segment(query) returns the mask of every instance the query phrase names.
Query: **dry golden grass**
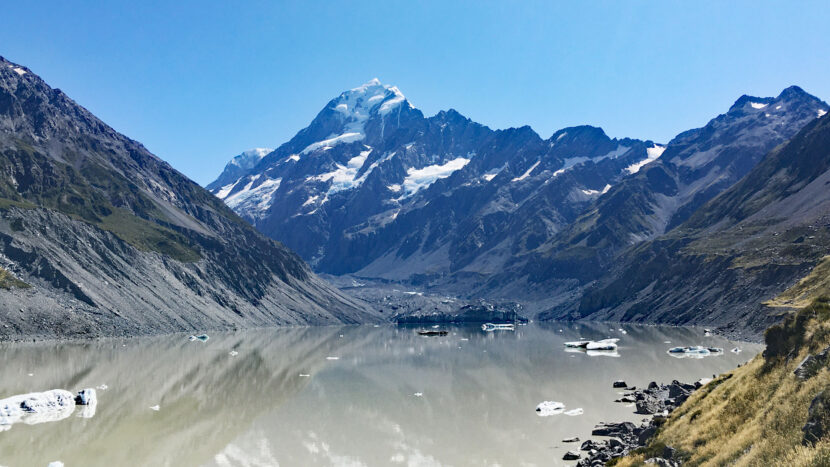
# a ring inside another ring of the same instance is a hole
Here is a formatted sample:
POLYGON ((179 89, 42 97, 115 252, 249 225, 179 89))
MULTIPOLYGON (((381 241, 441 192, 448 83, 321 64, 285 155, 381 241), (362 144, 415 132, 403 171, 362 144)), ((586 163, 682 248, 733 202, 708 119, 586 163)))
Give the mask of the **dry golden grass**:
POLYGON ((810 274, 781 294, 777 297, 765 303, 767 305, 773 307, 779 307, 802 308, 809 305, 814 298, 830 289, 830 256, 825 256, 819 264, 814 267, 810 274))
MULTIPOLYGON (((818 300, 800 312, 808 319, 804 333, 805 338, 797 355, 768 362, 760 354, 746 365, 720 377, 694 393, 690 399, 672 414, 652 442, 652 446, 664 444, 674 447, 687 466, 720 466, 724 465, 747 466, 830 466, 830 439, 826 439, 814 446, 802 446, 802 427, 807 421, 809 404, 817 394, 830 386, 830 371, 825 367, 815 376, 805 381, 798 380, 793 372, 804 357, 830 344, 830 324, 825 313, 828 308, 827 300, 818 300)), ((645 456, 637 453, 618 462, 616 466, 633 466, 644 465, 645 456)))

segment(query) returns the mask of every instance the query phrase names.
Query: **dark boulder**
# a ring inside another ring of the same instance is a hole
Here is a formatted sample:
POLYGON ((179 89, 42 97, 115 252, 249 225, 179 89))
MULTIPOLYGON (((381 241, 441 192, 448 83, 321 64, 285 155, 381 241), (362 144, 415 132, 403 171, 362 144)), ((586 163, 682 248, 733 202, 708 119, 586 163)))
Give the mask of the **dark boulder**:
POLYGON ((806 380, 816 375, 822 368, 826 367, 830 358, 830 347, 827 347, 819 353, 815 355, 808 355, 797 367, 794 372, 795 376, 800 380, 806 380))
POLYGON ((811 403, 808 412, 808 418, 806 424, 802 427, 803 435, 802 444, 807 445, 813 445, 830 432, 830 390, 825 389, 814 398, 811 403))
POLYGON ((645 414, 649 415, 653 414, 662 413, 666 408, 665 401, 647 393, 642 393, 643 397, 638 397, 636 404, 636 414, 645 414))
POLYGON ((638 444, 642 446, 646 444, 648 441, 650 439, 656 434, 657 428, 653 426, 649 426, 640 432, 638 436, 638 444))
POLYGON ((588 451, 597 450, 603 447, 602 444, 590 439, 582 443, 581 447, 580 445, 580 450, 584 451, 588 451))
POLYGON ((617 437, 633 434, 636 427, 632 422, 623 422, 621 423, 602 423, 596 426, 592 431, 592 435, 601 436, 619 436, 617 437))

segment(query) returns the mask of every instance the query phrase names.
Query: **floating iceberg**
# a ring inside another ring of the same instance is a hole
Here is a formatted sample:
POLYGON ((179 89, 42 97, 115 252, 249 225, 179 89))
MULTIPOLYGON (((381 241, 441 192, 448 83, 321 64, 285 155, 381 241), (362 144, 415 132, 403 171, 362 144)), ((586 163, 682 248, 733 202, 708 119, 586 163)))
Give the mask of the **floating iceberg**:
POLYGON ((511 323, 502 324, 486 323, 481 326, 481 329, 484 331, 490 332, 498 330, 504 330, 515 331, 515 325, 511 323))
POLYGON ((620 340, 616 338, 610 338, 596 341, 584 340, 567 342, 563 345, 570 348, 582 348, 588 350, 614 350, 618 348, 616 343, 620 340))
POLYGON ((13 424, 21 422, 29 425, 61 420, 67 418, 74 412, 76 405, 84 406, 84 409, 80 415, 88 418, 94 415, 97 398, 94 389, 85 389, 74 395, 68 391, 60 389, 56 389, 48 391, 18 395, 0 400, 0 432, 10 429, 13 424))
POLYGON ((701 358, 712 355, 720 355, 724 352, 722 348, 715 347, 693 346, 688 347, 673 347, 668 350, 669 355, 678 358, 701 358))
POLYGON ((549 416, 559 414, 565 412, 565 406, 563 403, 554 401, 544 401, 537 405, 535 410, 539 416, 549 416))
POLYGON ((590 342, 585 346, 586 350, 616 350, 617 346, 616 342, 620 339, 603 339, 605 340, 595 341, 590 342))

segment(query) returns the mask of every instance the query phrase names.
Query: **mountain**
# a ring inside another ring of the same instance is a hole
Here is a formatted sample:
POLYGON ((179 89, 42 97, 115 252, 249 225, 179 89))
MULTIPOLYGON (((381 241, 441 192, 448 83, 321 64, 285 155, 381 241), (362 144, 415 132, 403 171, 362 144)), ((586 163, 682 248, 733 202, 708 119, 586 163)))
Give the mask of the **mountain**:
POLYGON ((317 278, 296 254, 258 233, 211 194, 147 151, 142 145, 116 132, 59 90, 51 88, 30 70, 0 57, 0 275, 0 313, 3 322, 0 337, 38 335, 47 337, 134 334, 287 324, 320 324, 378 320, 376 314, 317 278))
POLYGON ((235 181, 211 183, 212 191, 261 231, 293 248, 319 272, 403 282, 455 296, 523 300, 529 312, 552 318, 593 314, 582 305, 583 293, 616 266, 636 246, 660 237, 688 220, 696 210, 747 175, 770 150, 783 143, 828 110, 827 104, 793 85, 774 97, 741 96, 728 110, 701 127, 681 133, 665 146, 642 140, 609 138, 600 128, 583 126, 561 129, 545 140, 528 127, 492 130, 449 109, 428 118, 412 106, 399 89, 373 80, 330 101, 305 130, 264 158, 235 181))
POLYGON ((450 275, 476 281, 500 270, 505 262, 540 246, 579 216, 591 202, 647 162, 658 157, 664 148, 649 141, 610 138, 599 128, 585 126, 562 129, 545 140, 528 127, 494 131, 450 109, 428 118, 410 104, 398 88, 372 80, 331 100, 306 128, 264 158, 236 181, 227 183, 221 178, 209 185, 211 191, 264 233, 294 249, 319 272, 438 284, 450 275))
POLYGON ((637 173, 615 186, 548 246, 542 262, 547 270, 535 272, 540 275, 593 276, 594 270, 573 271, 566 266, 573 257, 592 257, 604 262, 613 262, 615 254, 641 242, 653 239, 679 225, 701 206, 745 176, 770 150, 788 140, 807 124, 828 110, 828 105, 797 87, 789 87, 776 98, 762 98, 743 95, 726 113, 711 120, 706 126, 681 133, 668 144, 662 157, 648 164, 637 173))
MULTIPOLYGON (((596 319, 646 320, 684 324, 694 323, 716 325, 726 329, 748 326, 758 332, 779 319, 781 308, 767 308, 764 304, 800 280, 830 252, 830 117, 819 111, 822 117, 811 121, 788 142, 773 149, 744 178, 696 211, 686 222, 664 235, 633 248, 622 256, 611 272, 605 275, 589 289, 579 303, 578 316, 596 319)), ((808 281, 794 288, 801 292, 790 298, 796 299, 813 287, 808 281)), ((810 278, 814 285, 826 283, 826 278, 810 278)), ((773 306, 788 304, 771 302, 773 306)))
POLYGON ((254 148, 243 152, 231 159, 225 167, 223 171, 217 179, 205 188, 209 190, 214 190, 235 181, 244 175, 258 163, 264 156, 273 151, 273 149, 267 148, 254 148))

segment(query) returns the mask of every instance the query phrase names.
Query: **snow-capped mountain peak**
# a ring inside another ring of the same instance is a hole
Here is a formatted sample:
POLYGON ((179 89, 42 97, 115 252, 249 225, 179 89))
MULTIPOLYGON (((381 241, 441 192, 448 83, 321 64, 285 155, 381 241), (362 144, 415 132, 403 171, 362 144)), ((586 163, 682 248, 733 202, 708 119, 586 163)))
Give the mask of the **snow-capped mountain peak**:
POLYGON ((226 165, 222 173, 217 179, 206 187, 209 190, 213 191, 237 180, 243 175, 256 166, 265 156, 274 150, 270 148, 254 148, 245 151, 231 159, 226 165))
POLYGON ((404 103, 406 99, 402 92, 395 86, 383 85, 377 78, 373 79, 362 85, 345 92, 332 102, 333 108, 345 119, 356 123, 364 121, 374 114, 386 115, 404 103))
POLYGON ((252 168, 264 157, 269 153, 273 151, 273 148, 254 148, 242 152, 242 153, 234 157, 229 163, 243 169, 248 169, 252 168))

